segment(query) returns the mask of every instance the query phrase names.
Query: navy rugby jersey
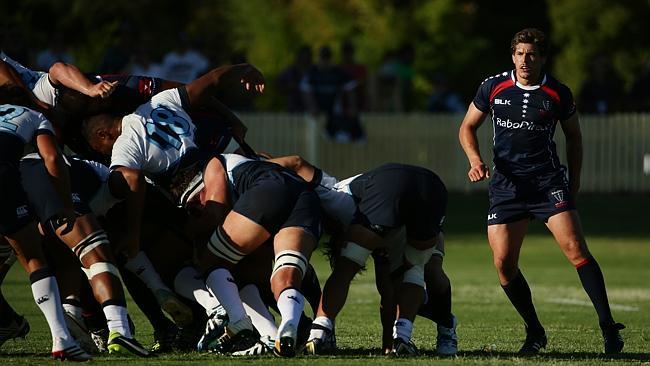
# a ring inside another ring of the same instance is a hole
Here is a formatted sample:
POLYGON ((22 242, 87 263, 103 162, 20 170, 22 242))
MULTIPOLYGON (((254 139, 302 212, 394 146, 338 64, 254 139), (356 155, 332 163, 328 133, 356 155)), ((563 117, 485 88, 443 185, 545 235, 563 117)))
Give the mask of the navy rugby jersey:
POLYGON ((533 86, 525 86, 517 83, 513 70, 487 78, 479 88, 473 102, 478 109, 485 113, 491 113, 494 133, 494 162, 496 169, 503 173, 521 176, 528 176, 560 169, 560 163, 553 138, 558 121, 564 121, 571 117, 576 110, 572 94, 569 88, 549 75, 544 75, 541 83, 533 86))

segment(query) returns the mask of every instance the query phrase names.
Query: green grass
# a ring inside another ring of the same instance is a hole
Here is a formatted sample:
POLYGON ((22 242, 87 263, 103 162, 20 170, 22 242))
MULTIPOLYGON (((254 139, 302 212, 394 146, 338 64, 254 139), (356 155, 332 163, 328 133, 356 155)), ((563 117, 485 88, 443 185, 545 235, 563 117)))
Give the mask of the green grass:
MULTIPOLYGON (((623 331, 626 342, 625 353, 613 358, 602 356, 602 342, 595 313, 580 285, 576 272, 568 263, 541 224, 534 224, 524 244, 521 266, 532 288, 535 303, 549 336, 549 346, 539 357, 521 358, 513 354, 521 344, 524 334, 522 323, 500 288, 491 260, 491 254, 485 238, 484 216, 486 196, 451 196, 447 225, 447 254, 444 267, 452 281, 454 312, 459 319, 459 357, 454 359, 439 359, 433 354, 436 333, 434 325, 426 319, 418 318, 415 323, 414 340, 425 355, 419 358, 393 360, 379 355, 380 327, 378 316, 378 301, 371 269, 355 280, 346 306, 337 321, 337 333, 341 354, 337 356, 288 360, 288 364, 328 365, 333 364, 376 364, 535 365, 541 363, 563 365, 639 364, 650 362, 650 240, 650 230, 644 209, 650 206, 650 198, 625 196, 581 197, 581 212, 591 251, 598 260, 604 272, 615 318, 629 327, 623 331)), ((32 329, 26 340, 9 341, 0 350, 0 360, 14 364, 41 364, 54 363, 49 359, 50 335, 43 319, 33 301, 26 276, 18 266, 14 267, 3 285, 3 292, 12 305, 30 321, 32 329)), ((183 363, 204 364, 277 364, 278 360, 268 357, 257 359, 236 359, 196 353, 182 353, 163 356, 148 360, 97 356, 94 363, 168 365, 183 363)), ((142 314, 129 304, 136 323, 138 338, 145 344, 151 344, 151 329, 142 314)), ((313 260, 322 281, 328 275, 328 266, 319 253, 313 260)))

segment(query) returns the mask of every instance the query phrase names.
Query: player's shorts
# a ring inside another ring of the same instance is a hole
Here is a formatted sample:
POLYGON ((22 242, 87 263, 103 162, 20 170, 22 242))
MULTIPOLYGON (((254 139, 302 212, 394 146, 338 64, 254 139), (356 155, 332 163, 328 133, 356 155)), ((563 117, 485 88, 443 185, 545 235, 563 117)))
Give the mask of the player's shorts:
POLYGON ((361 175, 350 184, 350 189, 357 202, 358 209, 353 222, 362 225, 379 234, 404 225, 406 229, 408 237, 417 240, 428 240, 438 235, 442 229, 447 203, 447 191, 445 186, 438 176, 431 171, 421 167, 399 164, 386 164, 361 175))
POLYGON ((51 82, 47 73, 43 73, 36 82, 32 91, 35 96, 41 101, 51 106, 55 106, 56 104, 59 89, 51 82))
POLYGON ((520 178, 512 176, 507 176, 495 169, 490 180, 489 195, 490 206, 488 212, 487 221, 488 225, 511 223, 527 218, 531 219, 536 218, 547 222, 550 217, 559 213, 575 209, 575 206, 569 192, 568 182, 563 169, 528 178, 520 178))
POLYGON ((233 207, 234 211, 250 219, 265 228, 269 233, 274 234, 283 228, 290 227, 301 227, 318 239, 320 235, 320 202, 316 193, 309 188, 308 184, 293 172, 273 163, 258 161, 252 161, 241 164, 233 170, 233 175, 237 197, 233 207))
POLYGON ((10 235, 21 229, 33 220, 33 216, 28 205, 28 201, 25 193, 21 185, 19 170, 14 166, 0 162, 0 235, 10 235))
MULTIPOLYGON (((20 168, 24 188, 31 206, 35 213, 41 223, 46 223, 57 215, 62 212, 64 206, 49 177, 48 173, 42 160, 38 159, 26 158, 21 161, 20 168)), ((90 166, 83 162, 75 159, 69 159, 70 166, 69 170, 71 185, 72 200, 76 214, 81 216, 92 212, 88 205, 102 183, 101 179, 90 166)))

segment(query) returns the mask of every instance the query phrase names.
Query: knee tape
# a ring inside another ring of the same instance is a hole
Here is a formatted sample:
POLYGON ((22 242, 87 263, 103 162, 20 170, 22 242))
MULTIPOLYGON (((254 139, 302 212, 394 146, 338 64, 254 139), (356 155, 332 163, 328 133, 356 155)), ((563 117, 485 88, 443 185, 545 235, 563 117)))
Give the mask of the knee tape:
POLYGON ((223 231, 222 227, 218 227, 213 234, 210 239, 207 246, 210 251, 216 256, 229 262, 233 264, 237 264, 245 255, 245 254, 234 248, 223 231))
POLYGON ((423 265, 414 265, 405 272, 403 278, 402 283, 409 283, 417 285, 425 289, 424 273, 424 269, 423 265))
POLYGON ((410 264, 414 266, 418 265, 423 266, 429 261, 434 251, 434 247, 424 250, 420 250, 416 249, 409 245, 406 245, 404 252, 404 257, 410 264))
POLYGON ((84 258, 83 257, 99 246, 104 244, 108 245, 109 243, 108 236, 104 230, 99 230, 92 233, 85 238, 72 248, 73 252, 76 254, 80 261, 84 258))
POLYGON ((353 242, 347 242, 343 248, 341 252, 341 256, 346 258, 352 261, 362 267, 364 267, 366 262, 372 251, 357 244, 353 242))
POLYGON ((92 264, 89 269, 84 269, 84 273, 85 272, 89 280, 93 278, 96 275, 107 272, 113 275, 121 280, 120 273, 116 266, 111 263, 107 262, 97 262, 92 264))
POLYGON ((297 251, 291 250, 283 250, 278 253, 275 257, 275 262, 271 278, 279 271, 285 268, 291 267, 299 269, 301 274, 301 278, 303 278, 307 270, 307 265, 308 261, 306 257, 301 253, 297 251))

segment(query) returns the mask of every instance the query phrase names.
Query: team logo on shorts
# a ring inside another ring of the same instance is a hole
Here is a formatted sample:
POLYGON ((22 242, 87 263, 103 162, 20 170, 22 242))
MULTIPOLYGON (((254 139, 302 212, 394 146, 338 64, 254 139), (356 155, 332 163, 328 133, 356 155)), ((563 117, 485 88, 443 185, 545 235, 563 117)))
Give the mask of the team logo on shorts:
POLYGON ((556 208, 560 208, 565 207, 568 203, 565 198, 565 195, 563 190, 558 190, 551 192, 551 196, 556 200, 555 206, 556 208))

